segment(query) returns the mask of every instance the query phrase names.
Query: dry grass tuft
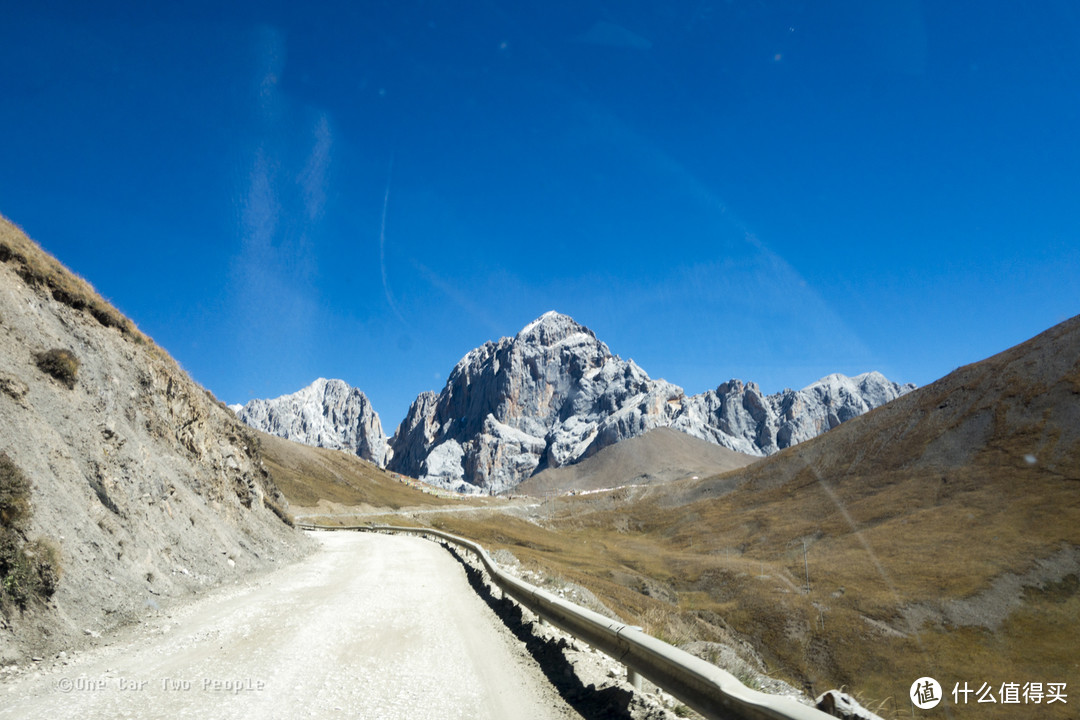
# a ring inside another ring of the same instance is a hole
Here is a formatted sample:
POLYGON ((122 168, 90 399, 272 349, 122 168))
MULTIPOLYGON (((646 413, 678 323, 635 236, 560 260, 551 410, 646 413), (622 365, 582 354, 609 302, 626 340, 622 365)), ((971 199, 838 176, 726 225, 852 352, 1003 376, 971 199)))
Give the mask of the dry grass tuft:
POLYGON ((264 494, 263 499, 263 504, 270 510, 289 527, 295 527, 295 521, 291 514, 286 511, 282 505, 264 494))
POLYGON ((14 532, 0 528, 0 607, 7 608, 9 602, 24 610, 33 600, 51 597, 57 588, 61 574, 60 554, 56 545, 49 541, 40 539, 27 543, 20 543, 14 532))
POLYGON ((10 458, 6 452, 0 451, 0 528, 14 530, 22 530, 30 513, 29 497, 30 493, 30 482, 23 472, 10 458))
POLYGON ((59 381, 70 389, 73 389, 76 383, 80 363, 77 357, 70 350, 55 348, 35 355, 36 363, 39 369, 59 381))

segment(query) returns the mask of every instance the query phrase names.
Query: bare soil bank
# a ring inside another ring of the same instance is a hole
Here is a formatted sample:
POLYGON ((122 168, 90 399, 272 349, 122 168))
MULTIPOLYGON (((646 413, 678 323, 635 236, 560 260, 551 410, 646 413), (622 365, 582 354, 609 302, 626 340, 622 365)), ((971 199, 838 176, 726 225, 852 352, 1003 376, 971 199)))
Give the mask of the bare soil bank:
POLYGON ((30 481, 28 522, 17 530, 17 541, 29 544, 39 540, 56 547, 60 577, 54 595, 19 604, 7 590, 0 594, 0 665, 45 656, 93 642, 95 636, 220 583, 300 557, 311 548, 301 533, 288 527, 276 512, 285 502, 264 468, 255 434, 237 421, 233 413, 190 379, 170 357, 99 296, 5 220, 0 217, 0 448, 30 481), (60 350, 76 359, 61 378, 44 370, 37 358, 51 350, 60 350))

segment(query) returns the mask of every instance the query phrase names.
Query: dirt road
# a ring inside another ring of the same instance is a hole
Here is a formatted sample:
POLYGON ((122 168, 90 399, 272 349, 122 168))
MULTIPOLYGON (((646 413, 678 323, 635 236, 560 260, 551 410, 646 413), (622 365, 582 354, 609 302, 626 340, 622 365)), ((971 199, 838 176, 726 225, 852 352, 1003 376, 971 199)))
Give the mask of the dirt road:
POLYGON ((202 599, 119 634, 114 643, 58 662, 46 662, 37 672, 0 684, 0 718, 376 718, 416 720, 426 718, 579 718, 546 681, 534 661, 469 587, 462 566, 438 545, 416 538, 356 533, 315 533, 323 548, 304 561, 241 585, 220 589, 202 599))

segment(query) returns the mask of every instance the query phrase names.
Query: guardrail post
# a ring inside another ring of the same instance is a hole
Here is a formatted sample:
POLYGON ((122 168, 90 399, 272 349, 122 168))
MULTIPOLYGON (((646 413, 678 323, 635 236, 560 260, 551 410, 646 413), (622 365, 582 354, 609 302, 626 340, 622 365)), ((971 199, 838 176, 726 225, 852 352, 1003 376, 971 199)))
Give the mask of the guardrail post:
MULTIPOLYGON (((640 692, 642 688, 642 676, 628 665, 626 665, 627 681, 635 690, 640 692)), ((642 631, 642 626, 626 626, 626 629, 630 629, 638 631, 642 631)))

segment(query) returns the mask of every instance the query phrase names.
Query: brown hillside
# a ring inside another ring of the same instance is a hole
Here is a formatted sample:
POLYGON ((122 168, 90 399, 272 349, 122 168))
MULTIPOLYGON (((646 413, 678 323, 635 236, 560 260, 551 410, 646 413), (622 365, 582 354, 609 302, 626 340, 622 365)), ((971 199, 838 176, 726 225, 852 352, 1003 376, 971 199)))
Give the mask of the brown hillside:
MULTIPOLYGON (((462 501, 421 492, 411 479, 383 470, 372 463, 348 452, 309 446, 253 430, 259 436, 261 449, 266 465, 279 488, 289 500, 293 511, 300 516, 333 514, 334 506, 348 507, 350 513, 399 510, 407 507, 457 505, 462 501)), ((470 499, 471 503, 484 503, 486 499, 470 499)))
POLYGON ((669 428, 656 428, 641 436, 631 438, 604 448, 593 456, 573 465, 545 470, 528 479, 514 488, 514 493, 540 496, 572 490, 588 491, 627 485, 645 485, 713 475, 743 467, 761 458, 742 454, 669 428))
MULTIPOLYGON (((1080 315, 992 358, 960 368, 941 380, 842 425, 824 437, 807 442, 772 457, 746 472, 744 478, 762 486, 784 484, 809 467, 831 479, 906 469, 929 471, 936 469, 984 467, 993 471, 989 481, 1012 483, 1024 477, 1046 476, 1077 479, 1080 455, 1080 315)), ((707 492, 711 486, 703 482, 698 491, 707 492)))

